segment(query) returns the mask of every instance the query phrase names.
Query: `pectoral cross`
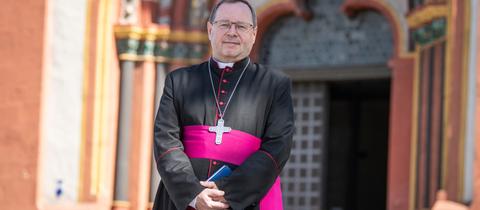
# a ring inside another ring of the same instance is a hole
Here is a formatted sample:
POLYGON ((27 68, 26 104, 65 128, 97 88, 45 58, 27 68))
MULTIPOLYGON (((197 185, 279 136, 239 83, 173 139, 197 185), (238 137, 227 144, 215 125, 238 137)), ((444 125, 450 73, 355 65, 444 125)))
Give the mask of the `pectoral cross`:
POLYGON ((211 132, 215 132, 216 134, 215 143, 218 145, 222 143, 222 139, 223 133, 226 133, 231 131, 231 128, 229 127, 224 127, 224 121, 223 119, 219 119, 217 123, 217 126, 213 126, 209 127, 209 131, 211 132))

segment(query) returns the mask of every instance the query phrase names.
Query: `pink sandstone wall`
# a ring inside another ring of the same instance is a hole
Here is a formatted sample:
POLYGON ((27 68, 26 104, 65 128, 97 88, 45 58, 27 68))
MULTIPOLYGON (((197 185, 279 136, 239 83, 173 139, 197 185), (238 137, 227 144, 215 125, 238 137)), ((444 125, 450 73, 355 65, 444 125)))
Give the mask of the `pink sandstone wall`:
POLYGON ((2 0, 2 6, 0 6, 0 60, 0 100, 0 165, 2 169, 0 173, 0 209, 4 210, 17 209, 35 209, 37 185, 39 147, 40 143, 40 119, 41 107, 42 75, 44 71, 45 41, 47 5, 47 0, 2 0))

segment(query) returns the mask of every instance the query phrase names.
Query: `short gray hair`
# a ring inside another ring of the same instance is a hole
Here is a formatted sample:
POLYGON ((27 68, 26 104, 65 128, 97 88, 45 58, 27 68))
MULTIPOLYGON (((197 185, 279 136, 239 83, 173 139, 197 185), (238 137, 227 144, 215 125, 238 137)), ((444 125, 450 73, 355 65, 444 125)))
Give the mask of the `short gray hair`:
POLYGON ((220 2, 216 4, 211 13, 209 17, 209 22, 212 23, 213 23, 216 17, 216 13, 218 9, 220 6, 221 5, 225 3, 236 3, 238 2, 243 3, 248 6, 251 12, 252 16, 252 22, 254 27, 258 26, 257 25, 257 18, 255 10, 251 4, 248 1, 244 0, 221 0, 220 2))

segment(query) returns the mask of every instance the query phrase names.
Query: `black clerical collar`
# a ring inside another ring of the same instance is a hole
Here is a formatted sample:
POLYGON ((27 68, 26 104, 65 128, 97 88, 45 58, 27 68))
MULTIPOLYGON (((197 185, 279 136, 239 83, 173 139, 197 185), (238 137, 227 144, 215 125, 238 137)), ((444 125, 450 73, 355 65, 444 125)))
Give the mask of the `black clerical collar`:
MULTIPOLYGON (((250 57, 246 57, 234 63, 233 64, 233 68, 232 66, 231 71, 225 73, 227 73, 240 71, 247 65, 249 58, 250 57)), ((213 57, 209 58, 211 59, 212 70, 214 70, 214 71, 219 73, 224 69, 220 69, 219 64, 220 61, 218 61, 214 58, 213 57)), ((227 64, 227 67, 229 63, 224 63, 222 64, 227 64)))

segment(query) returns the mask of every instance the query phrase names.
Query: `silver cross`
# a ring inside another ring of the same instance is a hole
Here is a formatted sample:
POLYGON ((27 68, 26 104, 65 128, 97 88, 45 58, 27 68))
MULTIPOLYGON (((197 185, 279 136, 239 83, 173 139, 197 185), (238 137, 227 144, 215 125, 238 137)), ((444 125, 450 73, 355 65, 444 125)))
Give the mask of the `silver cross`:
POLYGON ((211 132, 215 132, 216 134, 215 143, 218 145, 222 143, 222 139, 223 133, 230 132, 231 130, 231 128, 229 127, 224 127, 224 121, 223 119, 219 119, 217 123, 217 126, 213 126, 209 127, 209 131, 211 132))

